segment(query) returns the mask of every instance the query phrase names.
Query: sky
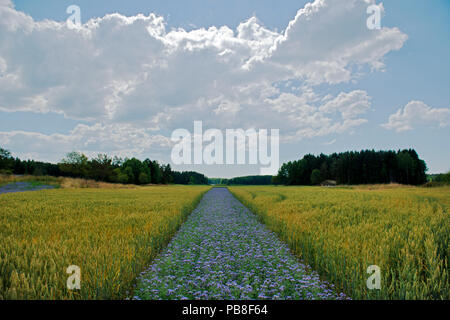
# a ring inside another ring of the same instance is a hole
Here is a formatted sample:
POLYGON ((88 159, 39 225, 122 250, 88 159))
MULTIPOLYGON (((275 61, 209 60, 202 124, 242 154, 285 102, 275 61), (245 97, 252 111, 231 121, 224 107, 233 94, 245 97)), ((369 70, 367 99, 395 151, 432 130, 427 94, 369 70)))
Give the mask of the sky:
MULTIPOLYGON (((21 158, 57 162, 69 151, 79 151, 91 156, 101 153, 126 157, 149 158, 171 164, 172 132, 181 127, 193 132, 194 121, 202 121, 204 129, 280 129, 280 163, 299 159, 305 155, 367 149, 380 150, 414 148, 427 163, 430 173, 447 172, 450 167, 450 1, 391 0, 382 2, 373 0, 255 1, 216 0, 156 1, 132 0, 128 1, 0 0, 0 145, 21 158), (370 30, 366 25, 368 5, 378 5, 381 13, 381 29, 370 30), (65 10, 71 5, 80 6, 81 26, 69 28, 66 21, 70 15, 65 10)), ((230 177, 260 173, 258 165, 172 165, 176 170, 197 170, 211 177, 230 177)))

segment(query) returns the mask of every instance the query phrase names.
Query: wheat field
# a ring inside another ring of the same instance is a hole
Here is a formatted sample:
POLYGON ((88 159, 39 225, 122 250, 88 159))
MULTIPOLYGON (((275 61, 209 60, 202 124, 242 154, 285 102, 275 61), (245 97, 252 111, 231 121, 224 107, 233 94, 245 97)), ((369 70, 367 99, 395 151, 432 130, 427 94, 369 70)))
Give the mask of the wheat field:
POLYGON ((205 186, 150 186, 131 189, 61 189, 0 195, 0 299, 109 299, 124 298, 138 275, 167 243, 188 215, 195 207, 209 187, 205 186), (68 290, 66 285, 69 275, 65 270, 71 265, 79 266, 81 271, 81 290, 68 290))
POLYGON ((283 187, 279 186, 247 187, 229 187, 231 192, 261 218, 264 223, 281 237, 300 258, 317 270, 319 274, 355 299, 450 299, 449 275, 450 195, 450 187, 430 188, 392 186, 375 186, 332 188, 310 187, 283 187), (381 288, 373 290, 367 289, 367 268, 372 265, 380 266, 381 288))

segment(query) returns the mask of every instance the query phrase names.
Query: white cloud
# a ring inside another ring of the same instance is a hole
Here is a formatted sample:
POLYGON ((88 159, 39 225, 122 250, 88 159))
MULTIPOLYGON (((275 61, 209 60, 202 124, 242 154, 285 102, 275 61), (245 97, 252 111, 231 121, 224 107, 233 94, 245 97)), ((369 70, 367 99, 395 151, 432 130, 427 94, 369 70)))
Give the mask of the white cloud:
POLYGON ((333 139, 333 140, 326 142, 322 143, 322 145, 327 146, 334 145, 332 144, 336 143, 337 139, 333 139))
POLYGON ((168 149, 172 144, 169 138, 159 135, 153 135, 143 129, 137 129, 130 125, 103 125, 98 123, 91 126, 80 124, 75 127, 69 134, 52 134, 48 135, 36 132, 18 131, 4 132, 0 132, 0 145, 5 148, 13 151, 15 155, 23 158, 42 159, 50 161, 60 161, 66 153, 76 150, 83 152, 90 156, 96 156, 100 151, 113 155, 127 157, 147 155, 149 150, 156 152, 168 149))
MULTIPOLYGON (((381 69, 384 65, 382 60, 385 54, 390 51, 400 49, 407 39, 406 35, 396 28, 383 28, 377 31, 371 30, 365 27, 367 17, 365 13, 369 4, 374 4, 376 1, 348 0, 344 2, 340 0, 319 0, 306 4, 304 8, 299 10, 294 20, 290 22, 285 32, 276 42, 271 60, 284 67, 288 67, 298 76, 306 77, 307 81, 314 84, 348 82, 352 77, 351 64, 368 64, 374 69, 381 69)), ((384 11, 383 4, 379 4, 380 9, 384 11)))
POLYGON ((366 92, 361 90, 357 90, 349 93, 341 93, 334 99, 328 102, 319 108, 321 112, 328 113, 335 112, 337 111, 341 113, 343 119, 353 119, 358 116, 365 113, 369 110, 371 105, 370 98, 366 92))
POLYGON ((311 138, 336 133, 342 133, 350 131, 354 128, 367 122, 367 119, 361 117, 371 106, 370 98, 365 91, 359 90, 346 93, 342 92, 336 97, 332 97, 328 96, 325 100, 309 88, 302 88, 302 94, 298 96, 290 93, 283 93, 275 99, 266 99, 266 103, 270 104, 272 110, 269 117, 270 121, 282 128, 284 136, 282 140, 299 140, 303 138, 311 138), (273 113, 273 111, 284 116, 280 117, 273 113))
MULTIPOLYGON (((10 1, 0 0, 0 111, 57 112, 74 119, 83 119, 99 125, 95 130, 102 132, 103 128, 126 128, 131 131, 167 132, 176 128, 191 128, 194 120, 203 120, 205 125, 216 128, 237 127, 281 128, 286 138, 305 138, 346 132, 366 122, 362 116, 371 107, 367 92, 361 91, 322 96, 314 92, 314 85, 347 82, 355 77, 354 67, 366 65, 375 70, 382 69, 385 53, 401 48, 407 36, 394 27, 368 31, 366 24, 368 0, 348 0, 343 4, 341 0, 317 0, 300 10, 284 32, 278 33, 263 26, 255 17, 243 22, 234 31, 226 26, 194 29, 190 31, 182 29, 166 30, 164 18, 153 14, 128 17, 116 14, 90 20, 79 29, 69 29, 65 24, 52 21, 35 21, 30 17, 12 8, 10 1), (282 93, 274 83, 290 80, 300 82, 300 91, 282 93)), ((72 143, 75 150, 88 136, 79 133, 77 126, 72 134, 62 139, 55 137, 55 144, 72 143)), ((131 139, 123 144, 141 150, 143 145, 131 139)), ((107 139, 98 142, 97 146, 107 148, 107 139)), ((9 133, 2 133, 5 140, 9 133)))
POLYGON ((450 108, 434 108, 430 107, 421 101, 410 101, 404 108, 400 108, 397 112, 389 116, 389 122, 381 125, 388 130, 393 130, 400 132, 411 130, 416 126, 427 125, 440 127, 444 127, 450 124, 450 108))
POLYGON ((11 1, 12 0, 0 0, 0 7, 2 6, 9 7, 13 7, 13 5, 11 1))

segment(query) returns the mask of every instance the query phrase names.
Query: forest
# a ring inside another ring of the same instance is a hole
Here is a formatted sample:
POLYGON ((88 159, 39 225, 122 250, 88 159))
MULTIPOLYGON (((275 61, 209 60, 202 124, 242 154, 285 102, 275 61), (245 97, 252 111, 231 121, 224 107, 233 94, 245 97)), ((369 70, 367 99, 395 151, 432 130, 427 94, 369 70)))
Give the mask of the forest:
POLYGON ((211 178, 209 179, 209 183, 215 185, 271 185, 272 183, 273 176, 267 175, 265 176, 249 176, 237 177, 229 179, 221 178, 211 178))
POLYGON ((159 164, 158 161, 147 159, 143 161, 135 158, 128 159, 124 159, 116 157, 112 158, 105 154, 100 154, 96 157, 90 159, 82 153, 78 152, 73 152, 69 153, 57 164, 42 162, 31 160, 23 160, 13 157, 10 151, 0 148, 0 173, 22 175, 33 175, 40 176, 44 175, 80 178, 115 183, 143 185, 148 184, 208 184, 208 179, 202 174, 195 172, 182 172, 172 171, 170 164, 159 164))
MULTIPOLYGON (((57 164, 14 158, 8 150, 0 148, 0 173, 5 173, 21 175, 44 175, 80 178, 115 183, 143 185, 148 184, 167 184, 200 185, 211 184, 234 185, 318 185, 327 180, 332 180, 339 184, 355 185, 360 184, 373 184, 394 183, 414 185, 420 185, 427 182, 427 168, 425 161, 420 159, 416 151, 412 149, 393 151, 377 151, 371 150, 353 151, 328 155, 321 154, 317 156, 310 154, 305 155, 302 159, 285 163, 281 167, 276 176, 248 176, 229 179, 213 178, 209 179, 200 173, 190 171, 184 172, 172 171, 170 164, 161 164, 154 160, 146 159, 142 161, 136 158, 124 159, 101 154, 91 159, 79 152, 71 152, 57 164)), ((436 184, 446 184, 450 182, 450 173, 445 174, 429 175, 428 180, 436 184)))
POLYGON ((427 180, 426 172, 427 168, 425 161, 420 159, 416 151, 412 149, 407 150, 391 151, 379 151, 369 150, 355 151, 316 156, 309 154, 304 156, 301 160, 284 163, 277 174, 272 181, 273 184, 293 185, 317 185, 327 180, 331 180, 335 181, 339 184, 355 185, 360 184, 372 184, 395 183, 413 185, 417 185, 424 184, 427 180))

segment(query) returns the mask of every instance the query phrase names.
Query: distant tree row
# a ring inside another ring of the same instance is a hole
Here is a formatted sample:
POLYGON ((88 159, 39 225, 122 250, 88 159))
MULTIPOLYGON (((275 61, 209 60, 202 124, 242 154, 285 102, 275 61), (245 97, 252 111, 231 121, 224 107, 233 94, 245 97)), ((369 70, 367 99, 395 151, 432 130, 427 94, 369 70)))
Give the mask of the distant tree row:
POLYGON ((214 185, 223 185, 227 184, 228 179, 220 178, 209 178, 208 180, 209 184, 214 185))
POLYGON ((127 159, 123 159, 115 157, 111 158, 106 155, 101 154, 96 157, 89 160, 84 154, 77 152, 71 152, 59 163, 59 167, 63 175, 72 177, 76 177, 108 182, 115 182, 125 184, 135 184, 139 185, 148 184, 167 184, 173 182, 172 171, 170 165, 161 165, 156 161, 148 159, 141 161, 135 158, 127 159))
POLYGON ((409 149, 410 150, 388 151, 383 151, 365 150, 358 152, 349 152, 327 155, 322 154, 318 156, 309 154, 305 156, 300 160, 283 164, 278 173, 272 180, 273 184, 296 185, 316 185, 326 180, 333 180, 340 184, 359 184, 394 183, 417 185, 425 183, 427 179, 426 173, 427 169, 426 163, 419 158, 415 150, 409 149))
POLYGON ((210 178, 209 180, 209 184, 218 185, 271 185, 273 176, 246 176, 242 177, 237 177, 229 179, 219 178, 210 178))
POLYGON ((428 175, 428 178, 429 182, 433 182, 445 184, 450 184, 450 171, 444 174, 434 174, 428 175))
POLYGON ((195 172, 190 171, 186 172, 174 172, 172 173, 173 181, 175 184, 187 184, 202 185, 209 184, 208 179, 207 177, 202 174, 195 172))
POLYGON ((268 185, 272 184, 272 180, 273 176, 246 176, 244 177, 238 177, 227 180, 227 184, 230 185, 268 185))
POLYGON ((30 160, 23 161, 18 158, 13 158, 10 152, 0 147, 0 173, 39 175, 61 176, 87 179, 115 183, 144 185, 145 184, 207 184, 208 180, 204 175, 194 172, 176 172, 172 170, 169 164, 165 165, 161 165, 157 161, 148 159, 141 161, 135 158, 128 159, 128 158, 123 159, 116 157, 112 158, 105 154, 101 154, 94 158, 90 159, 85 155, 79 152, 71 152, 58 164, 47 163, 30 160))
POLYGON ((49 163, 41 162, 30 160, 23 161, 18 158, 13 158, 10 152, 0 147, 0 173, 12 173, 22 175, 26 174, 31 175, 46 175, 57 176, 62 175, 58 165, 49 163))

